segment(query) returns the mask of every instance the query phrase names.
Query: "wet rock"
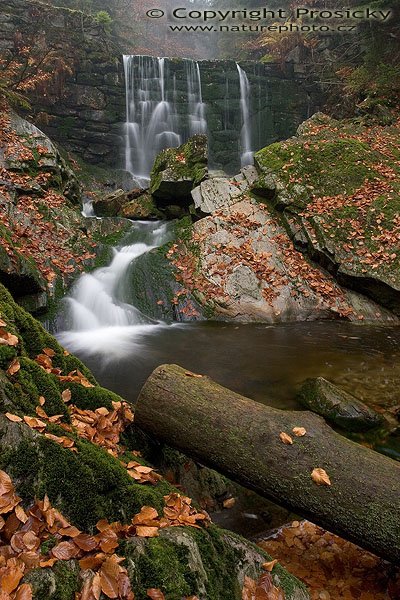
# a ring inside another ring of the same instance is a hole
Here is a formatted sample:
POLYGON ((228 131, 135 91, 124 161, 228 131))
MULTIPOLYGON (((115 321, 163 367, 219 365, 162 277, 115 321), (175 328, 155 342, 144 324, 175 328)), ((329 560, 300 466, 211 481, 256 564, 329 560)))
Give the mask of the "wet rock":
POLYGON ((143 192, 141 189, 140 194, 127 194, 127 200, 133 196, 136 196, 121 207, 118 213, 121 216, 130 219, 159 219, 163 217, 162 213, 157 209, 153 197, 147 192, 143 192))
POLYGON ((383 422, 382 417, 362 402, 322 377, 306 380, 298 395, 299 401, 306 407, 347 431, 355 431, 353 432, 365 431, 380 426, 383 422))
POLYGON ((161 152, 156 158, 151 175, 150 188, 150 192, 156 200, 158 207, 170 204, 178 204, 186 206, 192 203, 191 192, 207 175, 207 164, 208 160, 207 137, 204 135, 195 135, 184 144, 177 148, 170 148, 161 152))
POLYGON ((104 217, 107 216, 109 217, 118 215, 120 211, 127 202, 128 200, 126 192, 122 189, 118 189, 111 193, 101 197, 97 198, 93 201, 93 208, 96 215, 104 217))

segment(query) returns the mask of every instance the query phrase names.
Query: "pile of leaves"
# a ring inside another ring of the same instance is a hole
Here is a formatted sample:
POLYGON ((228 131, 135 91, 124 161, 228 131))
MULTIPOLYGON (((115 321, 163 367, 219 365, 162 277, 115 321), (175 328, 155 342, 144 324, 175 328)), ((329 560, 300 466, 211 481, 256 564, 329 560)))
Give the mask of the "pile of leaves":
POLYGON ((397 600, 400 596, 400 571, 381 559, 351 543, 340 538, 307 521, 294 521, 289 525, 281 528, 273 538, 259 542, 259 546, 277 559, 279 563, 304 582, 309 588, 311 600, 397 600))
POLYGON ((161 527, 182 526, 199 527, 198 522, 205 522, 209 519, 205 513, 197 513, 191 505, 191 500, 178 494, 171 494, 165 497, 164 515, 161 519, 154 508, 146 506, 126 526, 118 522, 110 523, 105 520, 99 521, 96 526, 98 533, 92 536, 81 531, 70 523, 56 508, 52 507, 47 496, 37 501, 27 511, 22 507, 20 498, 16 495, 14 486, 9 476, 4 471, 0 471, 0 584, 2 592, 1 600, 32 600, 32 586, 21 581, 32 569, 53 567, 57 561, 78 560, 82 573, 83 587, 75 600, 98 600, 101 592, 108 598, 117 598, 123 600, 134 600, 134 598, 126 568, 121 565, 124 559, 116 554, 119 541, 133 536, 146 537, 155 537, 161 527), (51 550, 47 550, 50 541, 51 550))

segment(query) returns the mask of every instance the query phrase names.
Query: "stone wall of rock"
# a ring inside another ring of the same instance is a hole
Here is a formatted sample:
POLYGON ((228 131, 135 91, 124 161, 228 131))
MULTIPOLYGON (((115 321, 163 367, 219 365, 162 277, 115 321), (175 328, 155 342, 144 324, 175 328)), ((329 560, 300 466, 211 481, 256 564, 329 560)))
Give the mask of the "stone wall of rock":
MULTIPOLYGON (((72 71, 64 75, 60 94, 40 90, 31 97, 32 108, 30 118, 54 140, 89 163, 118 167, 123 165, 125 106, 125 90, 122 57, 124 50, 95 20, 75 10, 53 7, 34 0, 2 0, 0 11, 0 52, 14 49, 19 35, 28 46, 32 37, 42 37, 46 45, 60 49, 72 71)), ((272 142, 292 135, 300 123, 318 109, 321 99, 321 93, 317 85, 309 82, 303 68, 295 68, 296 62, 284 65, 253 63, 241 63, 248 76, 251 87, 251 101, 250 112, 254 149, 258 149, 272 142)), ((207 105, 207 116, 210 141, 210 157, 212 166, 234 172, 238 169, 238 147, 241 125, 239 77, 234 61, 200 61, 204 101, 207 105)), ((169 61, 171 82, 174 75, 177 83, 178 105, 186 88, 186 76, 183 78, 184 60, 174 59, 169 61)))

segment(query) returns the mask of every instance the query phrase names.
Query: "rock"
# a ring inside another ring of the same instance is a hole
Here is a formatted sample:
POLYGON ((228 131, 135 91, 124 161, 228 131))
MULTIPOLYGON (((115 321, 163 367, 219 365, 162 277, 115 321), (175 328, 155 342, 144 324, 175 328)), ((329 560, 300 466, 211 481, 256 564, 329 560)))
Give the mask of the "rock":
MULTIPOLYGON (((163 218, 163 214, 158 210, 152 196, 147 192, 141 191, 140 195, 124 204, 118 211, 119 216, 134 220, 137 219, 159 219, 163 218)), ((131 198, 133 194, 127 194, 127 199, 131 198)))
POLYGON ((393 315, 370 300, 344 289, 326 272, 317 268, 296 249, 276 213, 249 197, 248 182, 239 181, 237 186, 227 180, 208 180, 199 187, 204 193, 197 205, 203 211, 213 211, 210 215, 197 221, 183 238, 182 260, 187 260, 188 252, 191 258, 191 269, 186 272, 188 280, 184 281, 184 286, 203 306, 203 313, 214 319, 245 322, 264 322, 271 323, 344 318, 357 321, 361 318, 397 322, 393 315))
POLYGON ((204 181, 191 192, 195 207, 201 214, 212 214, 221 208, 226 208, 236 203, 240 198, 258 178, 258 174, 255 168, 251 166, 247 166, 242 169, 240 174, 228 179, 225 177, 214 177, 204 181))
POLYGON ((278 210, 280 220, 298 249, 333 275, 339 284, 362 294, 400 316, 399 222, 400 202, 398 191, 399 180, 391 157, 397 155, 398 150, 395 140, 400 134, 398 126, 376 128, 368 128, 358 121, 338 121, 318 112, 298 128, 296 136, 285 141, 272 144, 256 153, 254 161, 260 177, 252 186, 252 191, 278 210))
MULTIPOLYGON (((81 200, 82 192, 79 182, 72 170, 61 156, 58 150, 51 140, 39 129, 34 125, 19 116, 15 113, 10 113, 9 129, 23 139, 25 147, 32 152, 21 155, 20 150, 16 149, 14 153, 8 153, 7 158, 0 159, 0 165, 2 164, 6 169, 28 173, 33 177, 41 172, 45 173, 49 172, 53 175, 47 182, 42 184, 42 188, 46 189, 49 187, 56 188, 74 204, 79 204, 81 200)), ((40 193, 40 187, 36 190, 40 193)))
POLYGON ((383 421, 382 417, 362 402, 322 377, 306 380, 298 395, 299 401, 306 407, 347 431, 359 432, 368 430, 382 425, 383 421))
POLYGON ((93 208, 96 215, 99 216, 106 217, 117 216, 121 210, 127 203, 128 199, 127 194, 123 189, 118 189, 111 193, 93 200, 93 208))
POLYGON ((208 159, 207 142, 207 137, 204 135, 195 135, 184 144, 177 148, 170 148, 161 152, 156 158, 151 175, 150 188, 150 192, 156 200, 158 206, 162 206, 168 204, 178 204, 188 206, 192 201, 190 194, 194 187, 198 185, 207 175, 207 163, 208 159))

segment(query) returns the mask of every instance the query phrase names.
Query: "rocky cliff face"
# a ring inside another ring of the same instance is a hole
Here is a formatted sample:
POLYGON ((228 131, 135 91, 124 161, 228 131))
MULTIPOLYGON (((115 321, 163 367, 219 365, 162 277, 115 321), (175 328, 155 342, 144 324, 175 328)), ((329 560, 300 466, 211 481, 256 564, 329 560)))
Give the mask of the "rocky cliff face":
POLYGON ((192 194, 197 211, 206 217, 197 221, 183 239, 172 247, 168 254, 182 288, 181 297, 188 291, 206 309, 204 314, 219 319, 272 322, 343 318, 358 321, 366 320, 396 322, 399 314, 399 271, 398 264, 400 248, 398 228, 399 199, 398 124, 390 127, 365 127, 356 123, 340 123, 318 114, 302 125, 296 137, 267 147, 255 155, 257 168, 246 167, 239 176, 230 179, 216 178, 204 181, 192 194))
POLYGON ((98 221, 94 219, 85 219, 81 214, 81 187, 72 169, 61 156, 59 151, 46 135, 29 122, 12 113, 3 113, 0 124, 0 279, 24 307, 33 312, 44 312, 57 295, 61 295, 65 289, 84 268, 89 268, 105 248, 100 244, 110 235, 122 235, 129 226, 129 222, 123 219, 98 221))

